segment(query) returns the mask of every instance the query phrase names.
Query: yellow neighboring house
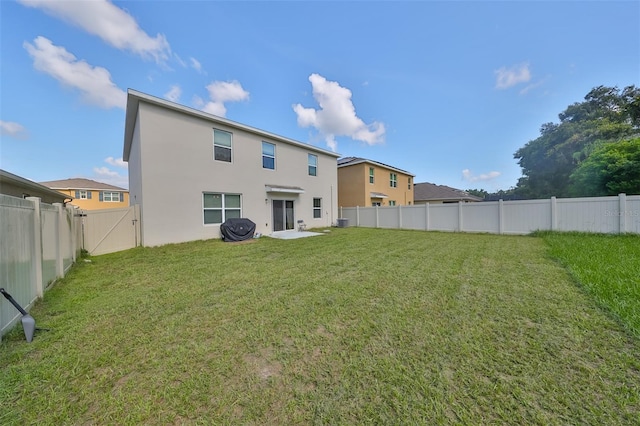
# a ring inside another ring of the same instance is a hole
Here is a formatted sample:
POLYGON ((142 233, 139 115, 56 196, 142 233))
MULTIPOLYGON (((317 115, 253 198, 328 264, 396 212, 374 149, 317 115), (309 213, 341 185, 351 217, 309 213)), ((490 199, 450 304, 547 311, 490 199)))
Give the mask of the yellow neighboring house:
POLYGON ((346 157, 338 160, 338 206, 343 207, 352 207, 359 206, 363 207, 378 206, 412 205, 414 200, 413 183, 414 175, 401 169, 371 160, 357 157, 346 157))
POLYGON ((127 207, 129 206, 129 191, 119 187, 83 178, 64 179, 63 180, 40 182, 40 184, 64 194, 74 199, 68 204, 87 210, 94 210, 127 207))

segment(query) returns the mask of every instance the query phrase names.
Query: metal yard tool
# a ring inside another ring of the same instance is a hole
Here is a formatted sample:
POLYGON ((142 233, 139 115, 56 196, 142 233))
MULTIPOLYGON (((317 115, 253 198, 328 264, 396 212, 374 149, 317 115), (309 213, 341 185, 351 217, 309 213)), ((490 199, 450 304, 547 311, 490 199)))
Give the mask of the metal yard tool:
POLYGON ((4 288, 0 288, 0 292, 5 298, 10 301, 19 312, 23 315, 21 319, 23 328, 27 342, 31 342, 33 338, 34 333, 36 329, 35 322, 34 318, 25 311, 13 298, 10 294, 6 292, 4 288))

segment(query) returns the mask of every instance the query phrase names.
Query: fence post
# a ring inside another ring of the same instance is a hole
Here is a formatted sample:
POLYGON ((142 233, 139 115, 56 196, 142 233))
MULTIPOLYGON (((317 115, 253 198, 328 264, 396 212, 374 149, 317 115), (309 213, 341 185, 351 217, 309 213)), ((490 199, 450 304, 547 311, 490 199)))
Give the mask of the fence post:
POLYGON ((42 256, 42 248, 41 215, 40 203, 41 199, 38 197, 27 197, 26 199, 32 202, 34 206, 34 221, 33 225, 34 229, 34 263, 36 287, 36 293, 37 297, 42 298, 44 294, 43 288, 42 265, 43 261, 42 256))
POLYGON ((552 196, 550 202, 551 200, 551 230, 556 232, 557 228, 557 205, 556 201, 557 201, 555 196, 552 196))
POLYGON ((462 206, 463 202, 462 201, 458 201, 458 232, 463 232, 463 217, 462 206))
POLYGON ((504 232, 504 204, 503 199, 499 199, 499 233, 501 236, 504 232))
POLYGON ((429 206, 429 202, 426 202, 425 205, 425 230, 428 231, 430 230, 430 221, 429 212, 430 214, 429 206))
POLYGON ((401 205, 398 205, 398 219, 399 229, 403 229, 402 216, 401 205))
POLYGON ((627 224, 626 215, 627 211, 626 204, 626 194, 621 192, 618 196, 619 200, 619 233, 621 234, 627 232, 627 224))
POLYGON ((356 227, 359 227, 360 220, 359 211, 359 206, 356 206, 356 227))
POLYGON ((375 207, 375 228, 378 228, 379 226, 379 212, 377 204, 375 207))
POLYGON ((72 263, 76 263, 76 255, 75 232, 75 224, 72 207, 65 204, 64 207, 64 212, 68 219, 70 217, 69 226, 69 246, 71 253, 71 259, 72 263))
POLYGON ((57 211, 56 234, 56 240, 57 244, 56 251, 56 277, 59 278, 64 276, 64 256, 63 251, 62 232, 64 216, 63 215, 63 207, 62 203, 53 203, 52 205, 56 207, 57 211))

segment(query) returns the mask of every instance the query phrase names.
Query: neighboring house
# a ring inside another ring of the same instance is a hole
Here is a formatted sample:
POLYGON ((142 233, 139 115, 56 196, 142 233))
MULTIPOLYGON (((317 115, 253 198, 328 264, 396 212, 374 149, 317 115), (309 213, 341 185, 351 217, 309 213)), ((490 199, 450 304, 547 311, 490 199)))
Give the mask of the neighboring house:
POLYGON ((74 199, 71 204, 85 210, 95 210, 125 207, 129 206, 129 195, 128 190, 115 186, 83 178, 75 178, 71 179, 41 182, 42 185, 64 194, 74 199))
POLYGON ((465 191, 442 185, 437 185, 430 183, 416 183, 414 186, 414 204, 439 203, 456 203, 461 201, 464 202, 479 202, 484 200, 482 198, 472 195, 465 191))
POLYGON ((45 186, 3 170, 0 170, 0 193, 3 194, 21 198, 34 197, 39 197, 43 203, 51 204, 54 203, 63 203, 71 201, 71 197, 60 193, 45 186))
POLYGON ((142 244, 150 246, 220 237, 220 224, 230 218, 246 217, 256 224, 256 232, 267 234, 277 231, 298 229, 298 221, 303 221, 308 228, 331 226, 337 218, 337 154, 306 144, 139 92, 128 90, 123 158, 128 163, 131 203, 140 205, 142 244))
POLYGON ((363 207, 378 206, 409 205, 413 204, 414 196, 412 183, 414 175, 404 170, 371 160, 355 157, 346 157, 338 160, 338 205, 342 207, 354 207, 359 206, 363 207))

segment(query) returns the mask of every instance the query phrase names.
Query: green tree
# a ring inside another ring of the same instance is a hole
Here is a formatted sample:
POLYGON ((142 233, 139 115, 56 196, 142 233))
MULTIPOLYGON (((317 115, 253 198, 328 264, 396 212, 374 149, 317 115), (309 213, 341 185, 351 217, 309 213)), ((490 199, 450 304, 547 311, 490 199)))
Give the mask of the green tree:
POLYGON ((464 190, 471 195, 479 197, 484 199, 489 194, 486 190, 482 189, 466 189, 468 190, 464 190))
POLYGON ((531 198, 546 198, 552 196, 570 196, 570 176, 580 164, 588 158, 595 148, 603 143, 619 141, 637 133, 640 128, 640 89, 630 85, 621 91, 616 87, 599 86, 591 90, 585 97, 585 101, 571 105, 559 115, 560 123, 546 123, 541 126, 540 135, 537 139, 530 141, 517 151, 514 155, 522 169, 523 176, 519 180, 514 192, 520 197, 531 198))
POLYGON ((624 141, 612 143, 605 143, 597 147, 585 161, 581 163, 571 175, 571 196, 595 196, 616 195, 620 193, 635 194, 640 194, 640 137, 624 141))

